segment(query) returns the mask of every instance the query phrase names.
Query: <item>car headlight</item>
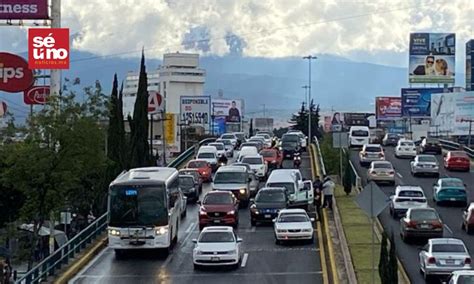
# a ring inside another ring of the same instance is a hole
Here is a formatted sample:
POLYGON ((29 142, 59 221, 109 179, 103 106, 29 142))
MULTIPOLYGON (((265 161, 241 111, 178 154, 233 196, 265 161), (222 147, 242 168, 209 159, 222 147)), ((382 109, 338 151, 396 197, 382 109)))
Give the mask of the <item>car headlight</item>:
POLYGON ((202 215, 207 215, 207 212, 203 209, 205 208, 200 208, 199 214, 202 215))
POLYGON ((244 188, 243 188, 239 190, 240 195, 241 194, 245 194, 246 193, 246 189, 244 188))
POLYGON ((198 255, 202 255, 202 251, 200 250, 195 250, 195 253, 198 255))
POLYGON ((233 210, 229 211, 228 210, 227 215, 234 215, 235 213, 235 211, 233 210))
POLYGON ((206 175, 208 173, 205 171, 203 171, 203 175, 206 175))
POLYGON ((226 253, 228 254, 237 254, 237 250, 235 249, 233 250, 231 250, 226 253))
POLYGON ((111 229, 110 228, 109 233, 110 235, 115 236, 120 236, 120 232, 119 230, 111 229))
POLYGON ((159 235, 163 235, 167 233, 168 233, 168 227, 167 225, 165 226, 155 227, 155 234, 159 236, 159 235))
POLYGON ((311 232, 314 230, 310 229, 304 229, 301 231, 306 232, 311 232))
POLYGON ((277 161, 276 160, 272 160, 271 163, 276 163, 277 161))
POLYGON ((285 229, 277 229, 277 232, 280 233, 285 233, 288 231, 285 229))

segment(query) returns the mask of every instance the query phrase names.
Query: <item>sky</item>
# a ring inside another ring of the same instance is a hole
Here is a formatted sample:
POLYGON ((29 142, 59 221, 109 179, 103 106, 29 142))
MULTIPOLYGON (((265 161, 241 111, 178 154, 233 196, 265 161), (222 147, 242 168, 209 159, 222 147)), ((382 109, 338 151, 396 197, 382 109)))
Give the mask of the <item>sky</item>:
MULTIPOLYGON (((62 0, 62 26, 70 28, 74 48, 100 55, 138 56, 141 48, 145 47, 148 58, 161 58, 163 53, 179 51, 198 52, 203 55, 222 55, 234 54, 240 56, 272 58, 313 54, 331 54, 346 57, 352 60, 394 66, 407 66, 409 32, 455 32, 457 37, 457 58, 462 61, 465 41, 474 37, 474 0, 363 0, 359 1, 335 0, 278 0, 272 1, 250 0, 201 0, 197 1, 179 0, 62 0)), ((0 26, 0 51, 25 52, 27 48, 27 27, 0 26)))

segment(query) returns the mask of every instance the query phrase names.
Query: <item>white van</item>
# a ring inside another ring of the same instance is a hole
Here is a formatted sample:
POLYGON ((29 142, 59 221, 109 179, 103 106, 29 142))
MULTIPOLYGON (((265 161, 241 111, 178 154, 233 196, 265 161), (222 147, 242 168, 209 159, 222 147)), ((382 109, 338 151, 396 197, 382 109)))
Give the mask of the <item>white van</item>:
POLYGON ((276 187, 285 188, 289 197, 290 207, 302 207, 309 211, 311 205, 314 203, 314 192, 312 184, 310 180, 305 181, 301 180, 301 173, 296 169, 278 169, 272 171, 266 183, 265 187, 276 187))
POLYGON ((370 140, 370 132, 369 127, 365 126, 351 126, 349 132, 349 147, 361 147, 366 144, 369 144, 370 140))
POLYGON ((245 156, 255 156, 259 155, 257 148, 252 146, 245 146, 240 150, 239 155, 237 161, 241 162, 242 158, 245 156))
POLYGON ((201 146, 198 151, 198 154, 196 155, 196 159, 203 160, 204 160, 210 164, 213 171, 217 170, 218 156, 218 151, 216 147, 214 146, 201 146))

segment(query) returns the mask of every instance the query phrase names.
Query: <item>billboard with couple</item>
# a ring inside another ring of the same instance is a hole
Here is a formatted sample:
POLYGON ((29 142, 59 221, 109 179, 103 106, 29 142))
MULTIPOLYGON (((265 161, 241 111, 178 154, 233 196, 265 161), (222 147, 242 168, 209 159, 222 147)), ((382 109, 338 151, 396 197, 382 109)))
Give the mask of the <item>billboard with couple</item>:
POLYGON ((455 67, 455 33, 410 33, 409 58, 409 83, 454 83, 455 67))

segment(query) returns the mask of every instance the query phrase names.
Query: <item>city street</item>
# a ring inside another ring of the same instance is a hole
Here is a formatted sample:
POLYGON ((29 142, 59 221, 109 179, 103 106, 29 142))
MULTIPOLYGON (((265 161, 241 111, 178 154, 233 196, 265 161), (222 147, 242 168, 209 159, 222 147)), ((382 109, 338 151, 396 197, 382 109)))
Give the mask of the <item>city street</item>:
MULTIPOLYGON (((432 197, 432 188, 437 179, 433 177, 415 177, 410 174, 410 159, 401 159, 395 158, 393 147, 385 147, 386 159, 392 162, 396 172, 396 185, 416 185, 422 187, 427 198, 429 206, 436 208, 442 219, 445 225, 444 232, 444 237, 449 237, 458 238, 464 241, 472 256, 474 253, 474 237, 467 235, 465 231, 461 230, 461 219, 463 207, 439 206, 434 204, 432 197)), ((424 242, 412 242, 408 245, 402 241, 399 234, 399 220, 391 218, 388 207, 378 216, 388 234, 393 232, 395 236, 396 246, 399 259, 403 264, 407 272, 412 283, 424 283, 423 277, 419 271, 419 263, 418 258, 419 248, 423 246, 424 242)), ((469 201, 474 200, 474 193, 473 189, 474 181, 474 174, 471 168, 471 172, 450 172, 445 170, 442 165, 442 155, 437 156, 440 166, 440 177, 454 177, 461 178, 468 187, 469 201)), ((358 155, 358 150, 351 150, 351 159, 362 180, 363 185, 366 185, 367 169, 360 166, 358 155)), ((395 186, 379 185, 380 188, 388 197, 395 192, 395 186)))
MULTIPOLYGON (((295 244, 275 245, 273 228, 271 225, 254 227, 250 226, 249 208, 240 209, 239 215, 240 221, 237 233, 243 240, 243 247, 244 255, 240 266, 237 270, 225 269, 205 269, 195 272, 192 261, 193 238, 197 238, 199 233, 197 219, 199 207, 190 203, 187 210, 187 215, 182 221, 180 228, 178 242, 172 253, 167 257, 155 257, 148 253, 135 252, 130 254, 125 260, 116 260, 113 249, 107 248, 94 258, 70 283, 111 283, 115 284, 124 283, 287 283, 310 284, 323 283, 317 236, 314 244, 295 244)), ((304 152, 301 172, 305 178, 311 178, 309 156, 304 152)), ((285 161, 284 167, 292 167, 292 161, 285 161)), ((205 184, 204 192, 210 191, 210 184, 205 184)))

